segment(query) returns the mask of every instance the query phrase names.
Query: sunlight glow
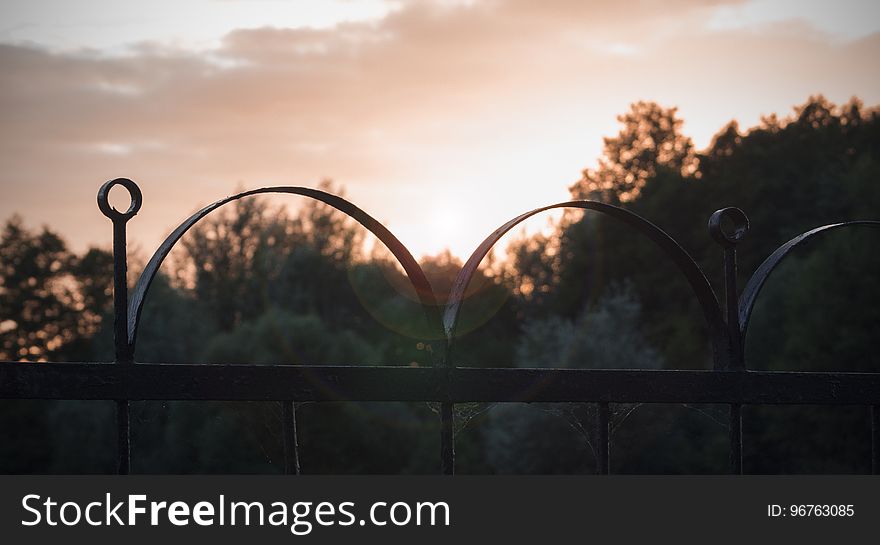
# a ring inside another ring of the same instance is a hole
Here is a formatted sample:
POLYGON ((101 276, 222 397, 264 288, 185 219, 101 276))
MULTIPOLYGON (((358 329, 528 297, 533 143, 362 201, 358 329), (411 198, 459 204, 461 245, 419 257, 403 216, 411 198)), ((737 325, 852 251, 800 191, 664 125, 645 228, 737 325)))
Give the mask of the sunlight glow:
POLYGON ((463 259, 476 247, 472 242, 473 237, 469 230, 467 217, 460 208, 447 203, 428 203, 420 213, 422 221, 417 223, 400 224, 398 235, 417 258, 438 254, 447 249, 457 256, 463 259))
MULTIPOLYGON (((700 150, 733 118, 744 132, 772 112, 784 116, 816 92, 841 105, 856 95, 868 105, 880 104, 880 82, 873 70, 880 46, 878 3, 843 0, 822 7, 812 2, 749 0, 709 6, 694 2, 646 2, 637 9, 580 2, 523 2, 504 0, 311 0, 209 0, 140 2, 116 0, 11 0, 0 3, 0 66, 4 74, 0 160, 4 166, 0 219, 18 214, 64 233, 74 250, 111 243, 106 219, 94 210, 94 193, 102 181, 119 176, 134 178, 146 193, 143 210, 131 224, 129 242, 151 252, 177 223, 201 206, 241 189, 281 185, 313 186, 327 177, 346 191, 344 196, 387 226, 418 257, 448 250, 463 260, 494 230, 520 213, 571 198, 568 189, 601 158, 604 137, 614 137, 621 128, 616 118, 640 99, 679 109, 685 133, 700 150)), ((541 214, 525 228, 539 231, 553 214, 541 214)))

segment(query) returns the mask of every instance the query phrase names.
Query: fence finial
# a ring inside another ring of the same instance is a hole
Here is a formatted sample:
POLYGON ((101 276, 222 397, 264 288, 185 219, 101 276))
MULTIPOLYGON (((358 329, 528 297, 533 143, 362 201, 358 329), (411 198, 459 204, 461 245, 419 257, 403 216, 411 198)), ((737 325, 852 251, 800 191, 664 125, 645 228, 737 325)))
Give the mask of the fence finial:
MULTIPOLYGON (((116 364, 133 364, 133 346, 129 343, 128 332, 128 299, 126 229, 127 222, 137 214, 142 204, 142 192, 135 182, 126 178, 117 178, 103 184, 97 193, 97 201, 100 211, 113 222, 114 292, 114 325, 115 359, 116 364), (118 184, 128 191, 130 198, 130 204, 126 212, 120 212, 109 203, 110 190, 118 184)), ((128 399, 116 399, 117 405, 118 474, 128 474, 130 467, 130 424, 128 399)))
MULTIPOLYGON (((748 218, 740 208, 728 207, 712 213, 709 222, 709 231, 711 236, 724 250, 723 265, 728 349, 727 370, 738 371, 745 371, 744 353, 739 318, 739 298, 736 279, 737 270, 736 259, 736 245, 743 240, 749 229, 748 218)), ((742 427, 742 404, 734 403, 729 406, 729 453, 730 473, 735 474, 743 474, 742 427)))
POLYGON ((743 240, 749 229, 749 222, 747 217, 741 209, 734 207, 728 207, 715 211, 710 218, 709 223, 709 230, 710 234, 717 243, 726 248, 734 246, 743 240))
POLYGON ((102 213, 114 222, 121 221, 126 222, 136 215, 140 209, 142 204, 142 192, 135 182, 126 178, 118 178, 104 183, 99 190, 97 197, 98 206, 102 213), (128 192, 131 199, 129 209, 125 212, 121 212, 115 209, 109 202, 109 194, 111 189, 117 185, 122 185, 128 192))

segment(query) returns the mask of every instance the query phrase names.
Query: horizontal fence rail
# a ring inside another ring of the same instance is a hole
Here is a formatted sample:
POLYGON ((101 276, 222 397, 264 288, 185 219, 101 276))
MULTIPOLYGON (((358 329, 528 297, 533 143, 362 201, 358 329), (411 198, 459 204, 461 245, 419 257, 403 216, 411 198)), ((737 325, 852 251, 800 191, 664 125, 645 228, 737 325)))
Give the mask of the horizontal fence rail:
POLYGON ((300 473, 294 402, 371 401, 430 402, 439 403, 440 473, 454 474, 454 404, 477 402, 568 402, 597 404, 594 433, 597 474, 610 474, 610 425, 611 403, 699 403, 728 405, 729 456, 731 473, 742 473, 742 406, 747 405, 862 405, 870 410, 872 473, 880 473, 880 373, 816 372, 775 372, 747 370, 744 348, 750 314, 763 284, 791 250, 829 231, 853 227, 879 228, 880 222, 864 220, 827 225, 805 232, 782 245, 759 266, 740 295, 737 285, 737 247, 749 230, 748 218, 739 208, 721 208, 709 218, 708 232, 722 249, 723 279, 722 301, 695 260, 666 232, 630 210, 594 201, 570 201, 534 209, 506 222, 480 244, 457 275, 442 313, 427 276, 405 246, 383 225, 355 205, 335 195, 305 187, 272 187, 246 191, 214 202, 183 221, 156 250, 136 284, 130 301, 128 296, 126 226, 142 207, 141 189, 130 179, 120 178, 105 183, 98 191, 98 208, 113 223, 115 361, 111 363, 50 363, 0 362, 0 399, 63 399, 115 401, 117 407, 118 473, 130 472, 130 400, 253 401, 281 401, 285 473, 300 473), (385 244, 402 267, 417 294, 428 324, 444 342, 432 350, 432 367, 135 363, 139 318, 151 284, 163 260, 184 234, 199 221, 228 202, 259 194, 290 194, 318 200, 356 220, 385 244), (529 217, 556 208, 579 209, 604 214, 650 239, 677 267, 689 283, 703 311, 713 350, 713 370, 574 369, 570 368, 459 368, 452 364, 459 314, 469 284, 483 259, 504 234, 529 217), (116 185, 128 190, 132 203, 124 213, 109 205, 109 191, 116 185))
POLYGON ((862 405, 880 402, 880 373, 841 373, 745 371, 474 368, 457 367, 451 369, 372 366, 324 366, 139 363, 124 369, 106 363, 36 363, 0 362, 0 398, 31 399, 280 401, 293 397, 299 401, 418 401, 460 403, 471 402, 606 402, 629 403, 720 403, 828 405, 862 405))

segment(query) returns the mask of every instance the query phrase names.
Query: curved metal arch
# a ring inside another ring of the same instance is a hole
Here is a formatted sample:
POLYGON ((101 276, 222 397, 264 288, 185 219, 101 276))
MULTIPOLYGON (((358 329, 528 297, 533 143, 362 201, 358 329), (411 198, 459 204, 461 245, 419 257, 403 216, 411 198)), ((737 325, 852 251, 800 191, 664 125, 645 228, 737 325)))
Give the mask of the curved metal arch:
POLYGON ((324 203, 354 219, 377 237, 392 253, 404 269, 418 296, 430 326, 435 327, 439 333, 443 330, 433 288, 418 263, 406 247, 380 222, 352 203, 338 196, 316 189, 293 186, 275 186, 245 191, 219 200, 199 210, 179 225, 163 242, 152 256, 136 283, 128 311, 128 343, 131 353, 134 352, 140 318, 147 293, 161 264, 174 246, 190 228, 213 211, 230 202, 258 194, 290 194, 306 196, 324 203))
POLYGON ((803 233, 793 238, 778 248, 762 262, 749 279, 739 299, 739 319, 741 335, 741 341, 745 346, 745 338, 751 314, 757 297, 770 275, 784 258, 796 247, 809 241, 816 236, 839 228, 863 226, 868 227, 880 228, 880 221, 866 220, 845 222, 818 227, 803 233))
POLYGON ((577 200, 558 203, 531 210, 512 219, 497 229, 479 245, 469 258, 453 283, 443 317, 443 325, 449 344, 448 353, 453 342, 461 307, 466 290, 481 261, 500 238, 521 222, 537 214, 548 210, 560 208, 573 208, 597 211, 619 220, 632 227, 649 238, 668 256, 673 260, 690 284, 701 306, 707 324, 709 328, 716 369, 727 355, 724 324, 718 300, 707 278, 694 260, 671 236, 649 221, 634 213, 619 207, 596 201, 584 200, 577 200))

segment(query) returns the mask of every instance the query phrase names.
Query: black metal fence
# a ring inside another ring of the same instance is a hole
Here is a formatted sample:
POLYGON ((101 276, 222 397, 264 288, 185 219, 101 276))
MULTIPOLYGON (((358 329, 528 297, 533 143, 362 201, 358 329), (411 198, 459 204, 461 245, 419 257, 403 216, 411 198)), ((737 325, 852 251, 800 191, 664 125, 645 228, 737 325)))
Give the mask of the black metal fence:
POLYGON ((458 402, 588 402, 597 404, 595 428, 597 473, 609 474, 610 405, 614 403, 712 403, 729 405, 729 452, 731 473, 742 474, 742 406, 756 404, 861 405, 870 411, 873 474, 880 472, 880 373, 759 372, 747 370, 743 349, 751 312, 758 294, 775 267, 796 247, 826 232, 846 227, 880 227, 879 221, 856 221, 827 225, 805 232, 779 247, 758 267, 740 294, 736 282, 736 246, 748 232, 748 218, 738 208, 724 208, 711 215, 708 232, 723 250, 724 280, 724 308, 699 265, 674 239, 653 224, 628 210, 595 201, 569 201, 529 211, 502 225, 476 249, 457 276, 442 314, 423 270, 402 243, 380 223, 353 204, 337 196, 305 187, 272 187, 243 192, 210 204, 181 223, 157 249, 141 274, 129 300, 127 278, 126 223, 141 210, 142 193, 132 180, 121 178, 106 182, 98 192, 98 207, 113 224, 115 364, 0 362, 0 399, 34 399, 114 400, 117 405, 118 441, 118 473, 129 473, 130 400, 240 400, 281 402, 286 473, 299 473, 294 401, 419 401, 440 403, 440 471, 445 474, 454 474, 453 407, 458 402), (417 293, 429 324, 445 342, 442 350, 433 351, 433 367, 243 365, 135 363, 134 358, 140 316, 149 288, 163 260, 188 229, 217 208, 243 197, 272 193, 301 195, 326 203, 359 222, 385 244, 401 265, 417 293), (714 370, 641 370, 464 368, 451 365, 460 309, 468 286, 482 260, 502 236, 530 216, 555 208, 573 208, 593 211, 613 217, 648 237, 671 259, 686 278, 698 300, 711 336, 714 370), (124 213, 109 205, 109 191, 118 184, 128 190, 132 202, 124 213))

